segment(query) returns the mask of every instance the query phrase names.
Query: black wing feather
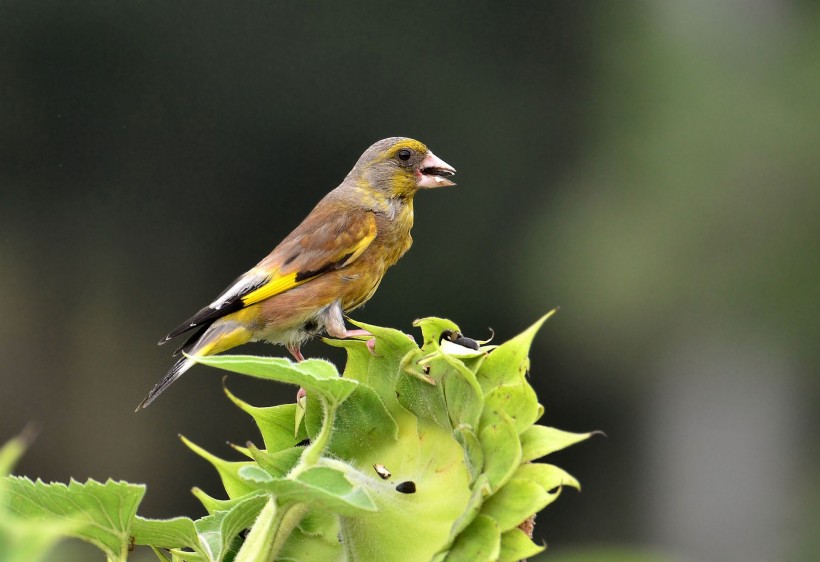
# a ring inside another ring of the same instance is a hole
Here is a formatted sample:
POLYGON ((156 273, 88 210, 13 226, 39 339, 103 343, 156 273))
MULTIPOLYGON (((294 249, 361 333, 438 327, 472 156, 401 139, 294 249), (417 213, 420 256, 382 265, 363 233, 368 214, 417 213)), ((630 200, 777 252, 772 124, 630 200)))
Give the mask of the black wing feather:
MULTIPOLYGON (((174 338, 197 327, 202 327, 206 328, 217 319, 242 309, 244 305, 242 301, 242 297, 264 285, 269 280, 261 277, 259 282, 248 285, 225 301, 219 308, 212 308, 210 305, 202 308, 197 313, 174 329, 157 343, 161 345, 174 338)), ((182 346, 180 350, 199 337, 200 333, 197 333, 182 346)), ((239 283, 244 275, 238 278, 229 286, 229 290, 239 283)), ((216 300, 218 301, 225 293, 223 292, 216 300)))

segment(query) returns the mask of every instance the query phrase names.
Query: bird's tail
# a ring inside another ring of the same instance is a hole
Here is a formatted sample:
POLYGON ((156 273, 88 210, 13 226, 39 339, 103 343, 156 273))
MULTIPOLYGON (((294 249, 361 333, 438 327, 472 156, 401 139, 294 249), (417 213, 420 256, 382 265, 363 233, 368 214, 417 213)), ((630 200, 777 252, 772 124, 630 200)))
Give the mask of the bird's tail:
POLYGON ((181 357, 167 373, 152 389, 137 407, 135 411, 138 411, 147 407, 166 389, 191 367, 196 363, 188 357, 181 357))
POLYGON ((136 412, 150 405, 157 397, 183 374, 195 364, 193 356, 204 356, 216 354, 248 342, 253 334, 242 324, 232 321, 220 321, 196 332, 175 354, 181 351, 186 355, 179 359, 163 378, 156 384, 136 409, 136 412))

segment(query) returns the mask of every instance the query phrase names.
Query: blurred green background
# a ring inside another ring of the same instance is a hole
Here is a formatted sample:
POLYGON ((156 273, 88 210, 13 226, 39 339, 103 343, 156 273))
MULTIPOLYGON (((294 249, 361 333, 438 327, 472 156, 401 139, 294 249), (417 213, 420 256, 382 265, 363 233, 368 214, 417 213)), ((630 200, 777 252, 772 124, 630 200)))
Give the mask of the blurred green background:
MULTIPOLYGON (((547 410, 542 423, 574 431, 600 429, 609 434, 554 456, 585 485, 581 495, 569 491, 538 518, 536 536, 550 543, 546 559, 561 562, 695 560, 820 560, 820 489, 818 440, 820 297, 820 7, 808 1, 492 2, 276 3, 44 1, 6 1, 0 3, 0 435, 3 441, 32 422, 41 432, 17 472, 50 480, 112 477, 149 484, 142 516, 202 515, 190 487, 217 493, 217 475, 178 442, 178 433, 230 458, 226 443, 256 439, 252 424, 221 395, 219 372, 197 367, 143 413, 132 410, 171 363, 168 349, 154 343, 272 249, 345 174, 368 144, 390 135, 416 136, 458 170, 458 188, 419 194, 413 248, 388 274, 375 297, 355 318, 408 331, 415 317, 449 316, 470 336, 508 339, 557 304, 562 308, 536 339, 531 377, 547 410)), ((295 389, 229 378, 231 390, 258 403, 292 400, 295 389)), ((54 560, 97 559, 80 545, 67 544, 54 560)), ((314 341, 305 354, 342 360, 334 349, 314 341)), ((243 351, 283 355, 282 348, 248 345, 243 351)))

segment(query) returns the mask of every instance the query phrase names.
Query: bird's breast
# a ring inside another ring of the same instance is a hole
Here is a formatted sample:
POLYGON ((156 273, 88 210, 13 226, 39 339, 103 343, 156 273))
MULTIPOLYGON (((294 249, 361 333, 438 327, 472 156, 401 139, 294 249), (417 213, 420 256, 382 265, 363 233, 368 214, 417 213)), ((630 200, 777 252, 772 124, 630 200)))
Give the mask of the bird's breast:
POLYGON ((343 310, 347 312, 360 306, 372 297, 385 273, 386 267, 379 259, 367 259, 367 256, 361 256, 364 258, 336 273, 339 299, 343 310))
POLYGON ((412 240, 410 233, 414 222, 413 201, 411 197, 406 199, 392 199, 387 213, 376 213, 378 235, 374 241, 378 246, 377 251, 385 265, 385 268, 394 265, 410 247, 412 240))

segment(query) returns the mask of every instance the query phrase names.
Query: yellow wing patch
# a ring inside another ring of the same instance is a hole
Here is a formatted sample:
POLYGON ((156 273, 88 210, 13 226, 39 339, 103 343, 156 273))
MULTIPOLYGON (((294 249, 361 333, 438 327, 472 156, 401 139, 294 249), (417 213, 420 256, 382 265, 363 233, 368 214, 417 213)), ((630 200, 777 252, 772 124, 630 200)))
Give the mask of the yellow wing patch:
POLYGON ((375 218, 370 214, 367 233, 353 246, 348 248, 344 254, 335 256, 331 260, 315 269, 293 272, 283 275, 275 275, 268 283, 249 293, 241 298, 242 303, 246 307, 292 289, 331 270, 347 266, 360 257, 376 237, 377 231, 375 218))
POLYGON ((297 273, 294 272, 283 276, 276 277, 266 284, 242 297, 241 300, 244 306, 249 306, 256 303, 291 289, 307 281, 309 279, 304 279, 300 281, 296 281, 297 273))

